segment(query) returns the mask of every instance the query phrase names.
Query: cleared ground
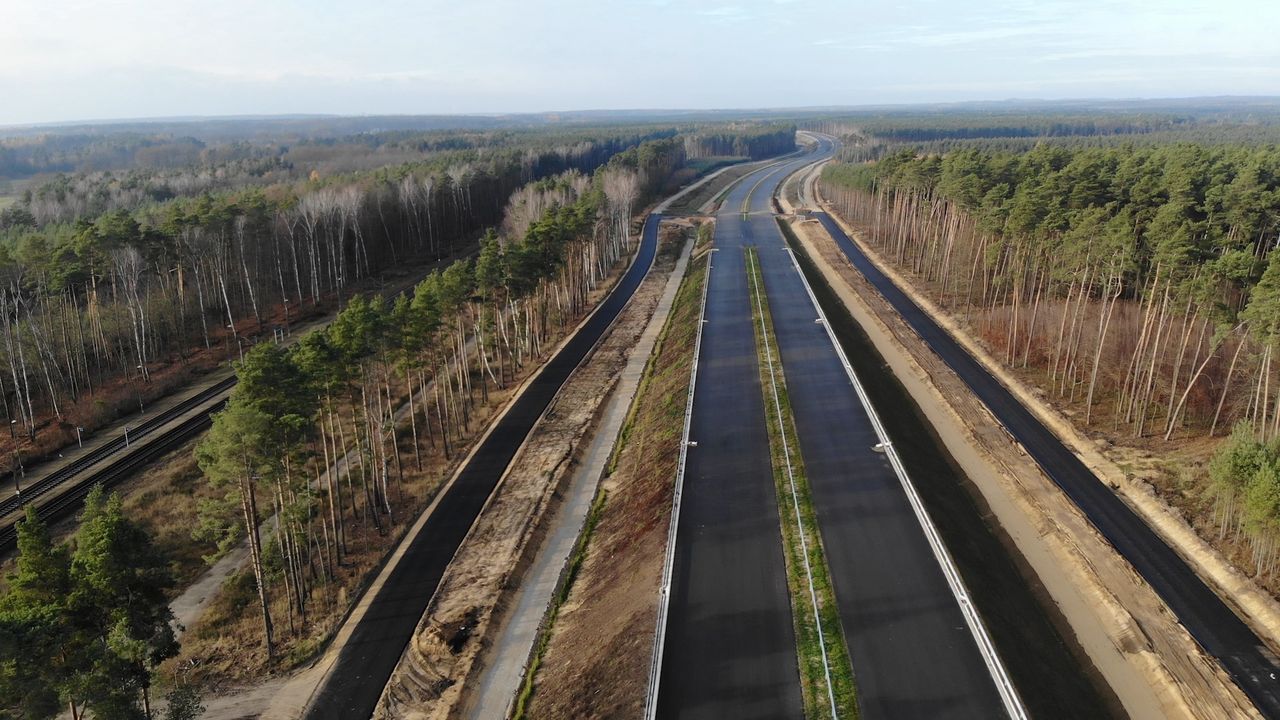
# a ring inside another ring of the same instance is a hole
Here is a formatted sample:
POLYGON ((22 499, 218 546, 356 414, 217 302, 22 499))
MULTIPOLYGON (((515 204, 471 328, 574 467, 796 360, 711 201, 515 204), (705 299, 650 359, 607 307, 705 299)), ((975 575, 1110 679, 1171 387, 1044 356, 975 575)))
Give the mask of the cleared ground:
POLYGON ((635 717, 642 712, 652 646, 662 562, 670 514, 672 492, 701 295, 706 273, 706 246, 696 250, 654 354, 649 363, 610 468, 600 487, 602 500, 592 514, 590 540, 570 568, 572 583, 560 605, 526 699, 524 718, 561 717, 588 718, 635 717))

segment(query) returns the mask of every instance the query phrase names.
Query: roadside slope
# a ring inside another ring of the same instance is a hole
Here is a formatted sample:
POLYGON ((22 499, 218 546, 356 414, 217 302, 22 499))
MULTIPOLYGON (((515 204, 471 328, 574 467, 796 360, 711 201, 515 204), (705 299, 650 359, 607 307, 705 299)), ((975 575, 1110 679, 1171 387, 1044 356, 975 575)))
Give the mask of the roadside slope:
POLYGON ((670 516, 673 487, 702 288, 707 271, 706 247, 697 249, 677 293, 669 316, 646 369, 606 477, 601 480, 600 503, 587 547, 571 574, 570 587, 552 622, 545 649, 535 674, 524 717, 636 717, 643 711, 658 599, 658 590, 670 516))
MULTIPOLYGON (((450 717, 475 691, 471 683, 485 664, 485 650, 503 624, 514 588, 522 583, 589 443, 607 398, 614 392, 629 356, 647 326, 674 263, 673 252, 660 253, 655 265, 600 343, 568 379, 520 449, 452 561, 381 698, 375 717, 450 717)), ((678 249, 682 237, 667 241, 678 249)))
MULTIPOLYGON (((1064 498, 1062 491, 1082 490, 1090 494, 1084 508, 1104 494, 1114 503, 1100 521, 1112 529, 1125 513, 1133 515, 1050 434, 1028 444, 1025 435, 1044 428, 1012 399, 995 403, 1001 421, 987 414, 992 394, 1008 393, 916 305, 896 287, 830 217, 820 212, 817 216, 840 254, 839 262, 857 275, 853 280, 872 304, 883 303, 926 348, 937 368, 952 373, 973 403, 961 411, 971 417, 988 417, 992 428, 1007 428, 996 433, 1027 448, 1034 462, 1030 476, 1025 469, 1016 474, 1017 482, 1033 484, 1033 497, 1047 504, 1054 520, 1071 529, 1063 536, 1066 551, 1099 575, 1086 586, 1095 588, 1091 602, 1100 603, 1100 613, 1113 615, 1108 624, 1111 641, 1161 695, 1161 704, 1167 714, 1202 716, 1251 714, 1251 704, 1217 664, 1204 654, 1169 614, 1165 604, 1147 583, 1153 574, 1161 584, 1169 577, 1167 555, 1157 567, 1140 567, 1141 575, 1113 549, 1118 540, 1098 530, 1099 517, 1079 510, 1079 497, 1064 498), (1064 487, 1041 474, 1044 467, 1052 468, 1053 475, 1083 471, 1089 478, 1064 487), (1056 442, 1058 450, 1050 457, 1042 453, 1056 442)), ((1127 534, 1119 540, 1121 547, 1143 534, 1155 537, 1139 520, 1138 526, 1124 525, 1139 535, 1127 534)), ((1215 625, 1215 632, 1231 635, 1230 621, 1240 621, 1228 613, 1224 626, 1215 625)), ((1267 693, 1262 677, 1254 676, 1254 688, 1267 693)), ((1209 592, 1193 575, 1190 581, 1201 586, 1194 594, 1209 592)))

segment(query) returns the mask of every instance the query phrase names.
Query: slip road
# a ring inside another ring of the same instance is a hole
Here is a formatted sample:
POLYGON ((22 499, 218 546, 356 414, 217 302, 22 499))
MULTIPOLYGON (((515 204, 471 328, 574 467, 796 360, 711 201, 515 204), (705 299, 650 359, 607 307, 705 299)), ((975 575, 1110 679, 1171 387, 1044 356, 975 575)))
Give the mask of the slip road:
POLYGON ((581 363, 621 311, 652 266, 656 252, 659 215, 650 215, 645 223, 636 259, 612 292, 553 358, 545 364, 444 492, 432 514, 377 592, 303 715, 310 720, 348 720, 370 717, 382 692, 432 597, 448 564, 520 445, 573 370, 581 363))
POLYGON ((814 213, 855 267, 868 279, 918 335, 951 367, 1030 454, 1053 481, 1075 502, 1106 539, 1130 562, 1163 599, 1198 643, 1217 659, 1266 717, 1280 719, 1280 663, 1262 641, 1139 516, 1134 513, 1007 389, 894 284, 864 254, 827 214, 814 213))

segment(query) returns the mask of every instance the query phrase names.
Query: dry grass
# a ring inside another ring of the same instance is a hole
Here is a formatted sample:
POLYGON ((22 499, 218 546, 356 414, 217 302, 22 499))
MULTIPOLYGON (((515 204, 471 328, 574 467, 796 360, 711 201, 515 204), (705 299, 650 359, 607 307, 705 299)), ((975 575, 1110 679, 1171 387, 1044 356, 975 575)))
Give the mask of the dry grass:
POLYGON ((175 595, 201 575, 208 568, 204 557, 217 551, 215 544, 194 540, 192 530, 198 523, 198 505, 201 500, 212 499, 216 494, 205 480, 195 461, 194 450, 196 442, 192 441, 175 450, 144 469, 139 475, 114 489, 121 494, 126 514, 143 525, 149 530, 159 549, 169 558, 175 579, 175 595))
POLYGON ((642 709, 651 654, 662 563, 701 296, 706 270, 705 254, 693 261, 679 290, 662 336, 646 369, 600 493, 605 495, 603 506, 593 513, 594 528, 573 582, 558 611, 530 691, 526 691, 527 717, 605 718, 638 716, 642 709))

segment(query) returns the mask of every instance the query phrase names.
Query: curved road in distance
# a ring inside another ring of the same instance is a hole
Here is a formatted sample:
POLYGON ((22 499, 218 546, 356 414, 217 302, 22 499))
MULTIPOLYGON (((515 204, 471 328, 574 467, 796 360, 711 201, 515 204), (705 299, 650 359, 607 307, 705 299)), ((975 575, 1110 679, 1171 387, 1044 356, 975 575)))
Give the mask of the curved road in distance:
POLYGON ((1133 510, 1098 478, 1005 387, 889 279, 865 255, 826 212, 815 211, 811 214, 819 220, 846 256, 936 354, 943 359, 972 390, 1103 535, 1158 593, 1182 624, 1209 654, 1215 657, 1266 718, 1280 718, 1280 663, 1268 647, 1133 510))
POLYGON ((590 352, 621 311, 652 266, 656 253, 659 215, 651 214, 645 221, 637 257, 611 293, 569 341, 542 368, 496 425, 439 499, 438 505, 376 594, 303 714, 309 720, 351 720, 371 717, 382 692, 438 586, 442 575, 515 453, 570 374, 590 352))

